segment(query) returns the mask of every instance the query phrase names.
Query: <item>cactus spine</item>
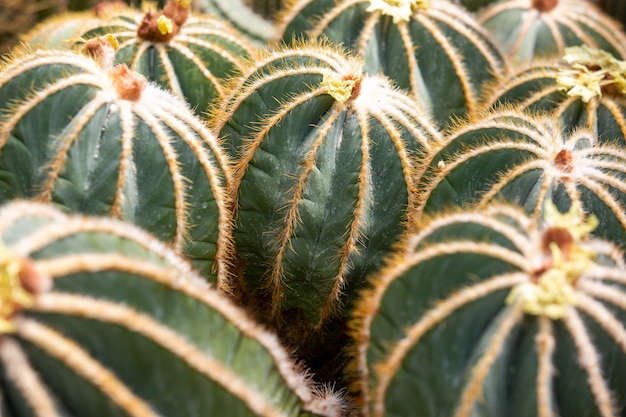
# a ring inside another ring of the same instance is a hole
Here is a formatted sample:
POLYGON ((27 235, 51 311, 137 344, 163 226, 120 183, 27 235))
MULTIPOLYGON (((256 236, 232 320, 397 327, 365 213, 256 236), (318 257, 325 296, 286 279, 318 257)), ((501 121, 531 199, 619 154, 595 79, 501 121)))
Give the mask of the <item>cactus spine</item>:
POLYGON ((0 235, 6 247, 2 251, 1 268, 2 319, 11 325, 3 327, 0 337, 0 368, 4 375, 3 394, 18 411, 16 416, 29 415, 29 407, 37 416, 86 415, 111 416, 196 416, 218 414, 226 409, 235 416, 297 416, 301 410, 317 411, 329 416, 334 412, 331 404, 327 413, 319 407, 334 401, 313 390, 310 381, 299 373, 273 335, 263 330, 191 269, 189 265, 158 240, 134 226, 113 219, 68 216, 47 205, 29 202, 12 202, 0 210, 0 235), (5 306, 20 306, 8 315, 5 306), (249 366, 249 359, 254 358, 254 367, 249 366), (20 301, 24 292, 28 302, 20 301))
POLYGON ((276 51, 258 58, 230 90, 234 93, 216 116, 220 136, 237 160, 233 184, 233 199, 237 202, 234 231, 237 254, 241 257, 246 287, 272 301, 262 315, 280 321, 284 312, 295 309, 304 311, 310 324, 318 325, 337 313, 357 288, 363 285, 364 276, 375 268, 403 231, 409 207, 413 204, 414 184, 412 178, 415 160, 426 152, 439 136, 419 106, 404 93, 392 88, 386 78, 362 75, 360 60, 346 57, 343 52, 324 44, 305 44, 276 51))
POLYGON ((523 109, 534 113, 547 112, 558 117, 565 130, 571 130, 581 127, 593 132, 601 142, 611 142, 626 145, 626 79, 625 74, 626 62, 616 59, 605 51, 584 46, 566 48, 564 56, 560 59, 525 66, 512 73, 506 80, 494 84, 494 88, 485 90, 485 106, 493 110, 502 104, 511 105, 518 105, 523 109))
POLYGON ((432 153, 425 164, 421 185, 420 212, 431 215, 450 206, 468 207, 473 204, 485 207, 494 200, 505 200, 523 207, 535 218, 539 218, 546 200, 553 201, 562 210, 567 210, 573 202, 579 202, 586 213, 595 213, 601 221, 594 233, 620 245, 625 243, 623 230, 626 226, 626 189, 624 185, 626 170, 626 159, 622 148, 615 144, 601 143, 593 132, 580 129, 571 134, 564 133, 562 127, 554 117, 525 114, 515 109, 507 109, 491 113, 473 123, 462 125, 449 134, 432 153))
POLYGON ((284 40, 289 41, 292 37, 305 35, 309 38, 327 37, 335 43, 342 44, 365 59, 365 72, 371 74, 384 73, 401 87, 411 92, 413 96, 432 112, 440 125, 445 126, 455 119, 475 112, 482 85, 504 71, 503 58, 486 33, 469 13, 460 7, 445 0, 421 1, 386 1, 352 0, 337 2, 330 0, 301 0, 292 2, 280 18, 284 40))
POLYGON ((402 250, 389 260, 359 303, 352 332, 357 340, 356 367, 362 376, 356 383, 363 393, 363 415, 368 416, 522 416, 554 417, 558 415, 577 416, 590 415, 619 416, 618 408, 626 399, 622 375, 626 365, 625 322, 626 298, 623 253, 610 243, 588 236, 597 220, 593 215, 582 216, 574 203, 570 211, 561 214, 551 203, 546 205, 543 217, 539 220, 528 217, 516 207, 493 204, 483 209, 441 213, 422 222, 418 232, 405 240, 402 250))
POLYGON ((116 53, 116 63, 126 63, 130 68, 187 101, 198 115, 203 115, 213 102, 219 101, 226 93, 222 85, 228 77, 236 75, 240 72, 243 59, 249 56, 255 48, 243 36, 226 22, 211 16, 198 16, 190 15, 190 5, 180 0, 170 0, 161 12, 151 11, 147 13, 126 13, 103 22, 99 27, 89 31, 83 35, 87 39, 108 34, 117 38, 121 45, 116 53))
POLYGON ((228 248, 230 236, 226 192, 229 175, 229 160, 216 139, 185 103, 153 85, 123 65, 109 66, 115 53, 104 39, 95 39, 88 48, 96 59, 65 51, 45 51, 17 56, 3 65, 0 77, 0 149, 0 169, 5 179, 0 186, 0 199, 4 202, 17 197, 53 202, 71 211, 102 215, 106 214, 125 219, 149 230, 195 261, 197 266, 211 279, 221 275, 226 266, 223 254, 228 248))
POLYGON ((490 4, 479 13, 478 20, 493 36, 504 52, 515 61, 530 62, 538 58, 546 58, 563 55, 566 47, 584 45, 605 50, 620 59, 626 58, 626 37, 622 32, 619 24, 601 11, 597 6, 586 0, 506 0, 490 4))

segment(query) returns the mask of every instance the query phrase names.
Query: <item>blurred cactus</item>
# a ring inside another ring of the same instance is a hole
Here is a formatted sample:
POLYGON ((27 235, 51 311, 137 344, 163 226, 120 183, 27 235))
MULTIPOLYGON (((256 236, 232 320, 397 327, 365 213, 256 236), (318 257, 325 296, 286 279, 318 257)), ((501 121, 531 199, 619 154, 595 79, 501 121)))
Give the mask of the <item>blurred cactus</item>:
POLYGON ((230 237, 226 190, 229 177, 229 160, 216 139, 183 102, 153 85, 123 65, 110 66, 115 52, 105 39, 96 39, 87 46, 94 59, 68 51, 43 51, 15 56, 3 65, 0 74, 0 170, 3 180, 0 184, 0 201, 5 202, 16 197, 50 201, 71 211, 119 217, 144 227, 171 244, 178 251, 194 259, 198 268, 213 280, 226 268, 224 256, 230 237))
POLYGON ((300 0, 291 2, 279 18, 284 41, 289 42, 292 38, 305 36, 312 39, 325 37, 363 57, 365 61, 364 71, 369 74, 383 73, 401 87, 407 90, 426 108, 431 111, 440 126, 446 126, 455 119, 474 114, 483 85, 504 71, 505 66, 501 55, 484 29, 480 27, 472 15, 459 6, 445 0, 419 1, 353 0, 338 2, 331 0, 300 0))
POLYGON ((568 210, 573 203, 581 204, 583 211, 597 215, 600 223, 594 233, 614 242, 620 246, 625 245, 626 211, 626 155, 620 145, 609 143, 601 143, 593 132, 582 129, 566 134, 555 117, 529 115, 515 109, 501 109, 475 121, 458 126, 434 150, 424 165, 419 210, 424 214, 430 215, 453 206, 466 207, 477 204, 484 208, 491 202, 505 200, 523 207, 534 219, 539 219, 546 201, 553 201, 560 210, 568 210))
POLYGON ((256 12, 242 0, 196 0, 193 4, 193 9, 205 14, 211 14, 223 20, 228 22, 236 29, 250 38, 254 42, 260 45, 264 45, 276 40, 278 36, 278 32, 273 22, 263 15, 256 12))
POLYGON ((16 417, 35 415, 148 416, 196 416, 217 415, 229 409, 228 415, 255 416, 298 416, 301 410, 317 411, 327 416, 338 416, 340 400, 330 392, 318 392, 306 375, 300 372, 274 337, 250 320, 225 297, 212 288, 181 259, 153 237, 131 225, 114 220, 67 216, 47 205, 15 201, 0 210, 0 234, 3 245, 0 249, 0 366, 3 376, 2 394, 11 404, 16 417))
POLYGON ((240 72, 243 59, 249 56, 254 48, 244 37, 226 22, 209 16, 191 16, 190 4, 181 0, 170 0, 161 11, 149 11, 145 13, 137 11, 126 13, 103 22, 100 26, 82 35, 86 40, 96 36, 113 35, 120 44, 115 57, 115 63, 126 63, 131 70, 138 72, 188 102, 197 114, 202 116, 212 103, 219 101, 226 93, 223 84, 226 79, 240 72))
POLYGON ((611 142, 626 146, 626 62, 615 58, 606 52, 585 46, 567 47, 563 58, 542 62, 536 62, 522 67, 500 82, 494 84, 494 88, 485 90, 485 106, 492 109, 502 105, 519 105, 525 110, 535 113, 547 113, 557 116, 565 131, 584 128, 594 133, 600 142, 611 142))
POLYGON ((566 47, 584 45, 605 50, 619 59, 626 59, 626 38, 618 23, 588 0, 503 0, 492 4, 481 10, 478 18, 480 22, 492 35, 495 41, 512 60, 522 62, 531 62, 538 58, 548 58, 563 55, 566 47))

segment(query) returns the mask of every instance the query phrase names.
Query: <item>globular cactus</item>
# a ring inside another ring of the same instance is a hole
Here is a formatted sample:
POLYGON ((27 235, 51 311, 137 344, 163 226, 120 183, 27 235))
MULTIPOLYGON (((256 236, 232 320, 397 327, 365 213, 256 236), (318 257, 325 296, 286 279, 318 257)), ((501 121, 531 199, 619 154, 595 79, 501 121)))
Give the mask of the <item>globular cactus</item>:
POLYGON ((129 9, 128 5, 122 1, 108 1, 98 2, 92 9, 84 11, 68 12, 58 15, 54 15, 41 22, 22 36, 21 37, 22 42, 27 43, 30 47, 37 48, 62 49, 69 49, 77 40, 81 35, 94 27, 102 24, 102 19, 106 20, 114 15, 125 12, 129 9))
POLYGON ((321 393, 291 360, 276 338, 250 319, 226 297, 193 271, 189 264, 155 238, 138 228, 118 220, 65 215, 47 204, 20 201, 7 204, 0 211, 0 369, 2 376, 1 393, 13 416, 105 416, 184 417, 216 415, 241 416, 298 416, 301 411, 312 411, 324 416, 339 416, 341 399, 329 391, 321 393))
POLYGON ((520 62, 530 62, 538 58, 546 58, 563 55, 566 47, 584 45, 605 50, 621 59, 626 58, 626 37, 623 33, 620 25, 588 0, 505 0, 490 4, 479 13, 478 20, 493 36, 494 40, 512 60, 520 62))
POLYGON ((157 11, 126 13, 103 22, 101 25, 83 34, 84 39, 91 39, 96 36, 111 35, 118 39, 120 45, 115 57, 115 63, 126 63, 131 70, 138 72, 188 102, 198 115, 203 115, 211 104, 221 99, 226 93, 223 84, 228 77, 237 75, 241 71, 242 59, 248 57, 255 48, 245 37, 226 22, 218 18, 209 16, 196 16, 191 13, 189 0, 170 0, 161 11, 157 11))
POLYGON ((440 125, 445 126, 455 119, 475 113, 482 86, 504 71, 505 66, 502 56, 484 29, 480 27, 472 15, 461 7, 445 0, 400 0, 350 0, 339 2, 332 0, 295 0, 289 4, 279 18, 283 39, 287 41, 305 35, 309 38, 325 37, 348 48, 365 59, 365 72, 371 74, 382 72, 402 88, 407 90, 434 115, 440 125))
POLYGON ((598 222, 593 213, 582 214, 576 204, 564 214, 548 203, 540 219, 531 218, 515 206, 493 204, 478 210, 470 209, 441 213, 420 223, 418 232, 406 238, 397 254, 389 258, 355 309, 356 318, 351 327, 355 339, 354 388, 361 392, 362 416, 482 417, 491 416, 525 417, 590 416, 617 417, 626 415, 626 386, 623 376, 626 371, 626 273, 622 251, 609 242, 593 238, 588 234, 598 222))
POLYGON ((278 38, 278 32, 272 21, 262 15, 257 13, 243 0, 197 0, 192 3, 192 9, 200 13, 213 15, 223 20, 228 22, 238 31, 245 35, 254 43, 260 46, 264 46, 278 38))
POLYGON ((538 220, 546 200, 554 201, 560 210, 566 210, 574 203, 580 203, 584 211, 594 213, 599 217, 600 223, 594 233, 621 246, 626 244, 622 230, 626 227, 626 155, 622 146, 610 143, 601 143, 593 132, 582 129, 566 134, 557 119, 546 115, 540 116, 526 114, 516 109, 506 109, 487 114, 482 118, 459 126, 449 134, 425 161, 420 187, 420 203, 417 209, 422 213, 430 215, 451 206, 467 207, 476 204, 482 207, 494 200, 504 200, 523 206, 529 214, 538 220))
POLYGON ((485 91, 485 107, 491 111, 502 105, 518 105, 524 110, 534 113, 547 112, 557 116, 565 130, 571 130, 581 127, 586 128, 597 136, 599 141, 618 143, 622 146, 626 146, 626 61, 618 60, 607 52, 585 46, 567 47, 562 58, 532 64, 524 66, 485 91))
POLYGON ((380 259, 386 255, 404 230, 415 189, 413 178, 416 162, 440 136, 425 113, 408 95, 397 89, 384 77, 364 75, 361 71, 362 62, 329 45, 308 43, 281 49, 256 57, 244 74, 231 87, 232 95, 213 116, 220 138, 237 160, 231 198, 236 202, 234 233, 236 252, 242 263, 244 286, 257 298, 268 302, 261 307, 261 317, 271 323, 286 323, 286 317, 302 315, 309 326, 321 326, 327 320, 341 315, 368 273, 378 268, 380 259))
POLYGON ((108 66, 115 53, 105 39, 97 39, 88 45, 96 59, 68 51, 40 51, 31 54, 23 53, 5 62, 0 71, 0 201, 5 202, 14 198, 30 198, 40 201, 51 201, 67 210, 97 215, 109 215, 127 220, 148 230, 169 243, 179 252, 193 259, 197 267, 211 280, 223 274, 227 262, 223 255, 228 250, 230 234, 227 194, 230 164, 218 141, 183 101, 153 85, 124 65, 108 66))

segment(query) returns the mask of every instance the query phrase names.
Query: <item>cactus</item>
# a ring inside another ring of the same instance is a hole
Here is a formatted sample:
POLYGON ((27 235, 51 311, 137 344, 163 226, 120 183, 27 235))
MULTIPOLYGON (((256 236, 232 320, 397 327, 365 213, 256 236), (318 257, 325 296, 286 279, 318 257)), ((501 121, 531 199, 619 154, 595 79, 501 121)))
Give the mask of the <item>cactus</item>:
POLYGON ((89 47, 96 59, 66 51, 40 51, 15 56, 3 65, 0 74, 0 173, 0 201, 5 202, 14 198, 31 198, 41 201, 51 201, 68 210, 97 215, 109 215, 130 221, 150 231, 196 262, 196 266, 212 279, 221 275, 226 266, 224 256, 230 237, 226 190, 230 172, 229 161, 217 140, 186 104, 129 70, 125 65, 107 66, 115 53, 104 39, 96 39, 89 47))
POLYGON ((118 39, 120 45, 116 55, 116 63, 124 63, 137 72, 187 101, 198 115, 203 115, 212 103, 220 100, 226 93, 223 85, 226 79, 239 73, 241 68, 243 58, 248 57, 255 48, 237 31, 226 22, 210 16, 191 16, 188 2, 184 0, 171 0, 161 12, 127 13, 104 22, 98 27, 83 34, 83 38, 90 39, 96 36, 111 35, 118 39))
POLYGON ((46 204, 19 201, 6 204, 0 211, 0 333, 0 369, 3 375, 2 395, 10 404, 14 416, 101 416, 202 416, 222 414, 244 416, 295 416, 306 409, 328 416, 337 415, 339 399, 335 394, 319 392, 305 375, 291 361, 274 336, 261 328, 193 271, 190 266, 162 243, 142 230, 117 220, 66 215, 46 204))
POLYGON ((565 47, 583 44, 605 50, 620 59, 626 58, 626 36, 622 33, 620 25, 588 0, 504 0, 490 5, 483 9, 478 16, 479 22, 493 35, 494 39, 506 54, 514 60, 522 62, 531 62, 537 58, 547 58, 563 55, 565 47))
POLYGON ((412 178, 415 162, 439 136, 426 115, 409 96, 393 88, 385 77, 362 75, 362 62, 327 44, 289 46, 258 57, 229 90, 234 93, 214 115, 219 135, 236 160, 232 191, 236 206, 234 233, 236 252, 241 259, 245 284, 256 297, 269 300, 268 306, 262 306, 262 317, 270 322, 282 321, 286 312, 302 311, 310 325, 320 325, 337 314, 363 284, 365 275, 373 270, 403 232, 415 190, 412 178))
POLYGON ((615 58, 606 52, 585 46, 566 48, 564 58, 533 64, 523 67, 485 92, 485 107, 493 109, 502 104, 517 105, 532 112, 547 112, 557 116, 566 131, 581 127, 591 130, 601 142, 615 142, 626 147, 626 62, 615 58))
POLYGON ((278 36, 277 30, 273 22, 267 19, 263 16, 254 12, 243 0, 198 0, 193 3, 193 9, 205 14, 210 14, 230 23, 235 29, 244 34, 253 42, 258 45, 262 46, 276 40, 278 36))
POLYGON ((594 215, 580 216, 580 206, 562 214, 549 201, 540 220, 531 218, 517 208, 495 203, 485 208, 442 213, 421 222, 418 233, 408 236, 398 253, 389 259, 374 281, 373 287, 359 301, 352 329, 356 342, 354 367, 360 377, 354 384, 361 389, 362 416, 455 416, 539 416, 544 417, 625 416, 626 390, 623 375, 626 370, 626 271, 622 252, 609 242, 588 236, 598 220, 594 215))
POLYGON ((21 37, 22 42, 28 43, 33 48, 69 49, 75 41, 84 33, 102 23, 101 19, 107 19, 128 9, 126 3, 119 1, 103 1, 95 5, 91 10, 72 12, 68 12, 58 15, 54 15, 41 22, 21 37))
POLYGON ((428 108, 442 127, 448 125, 454 119, 475 113, 482 86, 505 70, 502 56, 493 44, 485 30, 478 25, 473 16, 462 8, 445 0, 420 1, 362 0, 350 0, 339 2, 332 0, 298 0, 291 3, 279 17, 284 40, 288 42, 292 37, 305 35, 310 38, 326 37, 336 43, 341 43, 365 59, 365 71, 370 74, 383 73, 392 79, 401 87, 411 92, 423 106, 428 108))
POLYGON ((595 213, 601 221, 594 233, 621 246, 626 244, 622 230, 626 227, 626 157, 622 147, 611 143, 601 143, 592 132, 582 129, 569 134, 563 132, 562 127, 554 117, 525 114, 514 108, 487 114, 482 119, 459 126, 445 138, 426 161, 420 189, 420 212, 429 215, 451 206, 467 207, 473 204, 485 206, 492 200, 505 200, 524 207, 529 214, 538 219, 545 201, 550 199, 562 210, 567 210, 573 202, 579 202, 585 212, 595 213))

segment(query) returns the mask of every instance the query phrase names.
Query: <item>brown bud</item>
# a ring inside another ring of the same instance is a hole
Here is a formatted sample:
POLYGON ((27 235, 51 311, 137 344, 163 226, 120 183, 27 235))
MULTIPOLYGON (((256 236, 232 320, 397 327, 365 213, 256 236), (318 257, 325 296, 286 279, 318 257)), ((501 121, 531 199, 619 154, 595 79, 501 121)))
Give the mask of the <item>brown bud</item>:
POLYGON ((141 97, 141 95, 147 83, 144 77, 130 70, 126 64, 120 64, 110 69, 109 74, 112 80, 118 95, 121 99, 132 101, 138 101, 141 97))
POLYGON ((532 7, 537 10, 541 12, 549 12, 553 10, 558 4, 558 0, 533 0, 532 3, 532 7))
POLYGON ((186 22, 189 16, 189 7, 187 7, 183 4, 184 2, 174 0, 170 0, 163 8, 163 14, 169 18, 180 27, 186 22))
POLYGON ((170 40, 178 33, 180 27, 171 17, 167 17, 172 20, 172 30, 164 33, 159 29, 159 18, 166 15, 155 12, 148 12, 143 18, 137 30, 137 36, 143 40, 153 42, 166 42, 170 40))
POLYGON ((114 64, 116 50, 114 46, 106 39, 102 37, 97 37, 87 41, 83 48, 83 53, 92 58, 103 68, 109 68, 114 64))
POLYGON ((28 292, 34 295, 49 291, 53 285, 53 280, 51 276, 39 270, 36 265, 35 262, 27 258, 21 259, 21 267, 18 275, 22 287, 28 292))
POLYGON ((573 159, 572 152, 567 149, 563 149, 554 157, 554 163, 557 168, 563 172, 571 172, 573 169, 573 159))

